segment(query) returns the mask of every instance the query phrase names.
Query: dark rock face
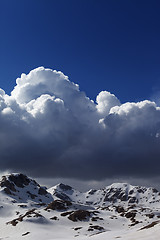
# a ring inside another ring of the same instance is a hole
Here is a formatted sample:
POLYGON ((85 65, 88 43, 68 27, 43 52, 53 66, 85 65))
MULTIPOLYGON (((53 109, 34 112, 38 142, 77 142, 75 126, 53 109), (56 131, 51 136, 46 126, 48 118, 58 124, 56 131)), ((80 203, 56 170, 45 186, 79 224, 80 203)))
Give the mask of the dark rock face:
POLYGON ((59 198, 65 201, 71 201, 71 200, 66 194, 58 192, 54 192, 56 193, 54 195, 59 198))
POLYGON ((9 194, 10 190, 14 192, 16 192, 15 186, 14 183, 13 183, 8 180, 7 179, 5 176, 3 176, 1 181, 0 184, 1 187, 7 187, 5 189, 7 190, 5 190, 7 194, 7 191, 9 195, 10 193, 9 194))
POLYGON ((129 199, 128 203, 138 203, 138 199, 135 197, 129 197, 129 199))
POLYGON ((101 226, 97 225, 92 225, 94 226, 90 226, 88 229, 88 231, 92 231, 97 230, 102 231, 106 230, 101 226))
POLYGON ((74 230, 77 231, 83 228, 81 227, 75 227, 74 230))
POLYGON ((117 212, 120 213, 124 213, 125 211, 123 207, 119 206, 117 206, 116 209, 117 212))
MULTIPOLYGON (((147 190, 147 188, 143 187, 138 187, 138 186, 133 189, 129 191, 127 186, 125 190, 125 184, 123 188, 110 187, 112 188, 108 189, 105 195, 104 202, 108 201, 108 202, 112 203, 116 203, 118 199, 119 200, 123 202, 124 201, 126 202, 127 200, 129 204, 138 204, 139 202, 139 200, 137 196, 137 193, 141 195, 143 195, 147 190)), ((158 191, 156 189, 152 189, 153 194, 158 194, 158 191)))
POLYGON ((67 191, 68 190, 72 190, 72 187, 68 186, 70 185, 67 185, 60 183, 59 186, 62 190, 67 191))
POLYGON ((91 219, 92 221, 105 220, 103 218, 99 217, 95 216, 97 217, 92 217, 91 219))
POLYGON ((46 210, 64 210, 68 209, 68 206, 72 205, 71 202, 60 200, 55 200, 49 204, 48 205, 45 209, 46 210))
POLYGON ((128 199, 128 195, 124 193, 123 192, 120 196, 120 200, 123 201, 127 201, 128 199))
POLYGON ((10 224, 14 226, 16 226, 18 223, 23 221, 25 217, 30 218, 28 217, 33 217, 40 218, 38 217, 42 218, 40 217, 45 218, 43 216, 35 211, 35 209, 30 209, 32 210, 28 210, 25 214, 20 216, 17 218, 13 219, 13 220, 6 223, 6 224, 10 224))
POLYGON ((141 228, 140 230, 142 230, 154 227, 155 225, 159 223, 159 221, 155 221, 150 224, 146 226, 141 228))
POLYGON ((12 198, 19 202, 26 202, 29 200, 31 200, 36 203, 41 202, 41 204, 45 203, 45 204, 50 202, 54 200, 53 199, 52 195, 48 192, 47 191, 45 187, 41 187, 35 180, 29 178, 25 175, 21 174, 12 174, 4 176, 3 176, 0 182, 0 190, 4 193, 8 195, 12 198), (23 195, 22 196, 21 191, 23 191, 23 195))
POLYGON ((30 181, 27 176, 22 174, 14 175, 11 174, 9 177, 9 181, 13 182, 16 186, 22 188, 30 183, 30 181))
POLYGON ((51 220, 55 220, 55 221, 60 219, 56 216, 50 218, 51 220))
POLYGON ((37 195, 30 193, 32 192, 27 191, 28 195, 33 199, 34 199, 38 196, 37 195))
POLYGON ((48 193, 45 188, 41 187, 40 187, 38 191, 38 194, 43 195, 47 195, 48 193))
POLYGON ((149 213, 151 214, 146 214, 147 217, 152 218, 155 216, 153 213, 149 213))
POLYGON ((70 197, 69 198, 68 194, 71 195, 73 192, 72 186, 71 188, 69 185, 67 185, 60 183, 59 186, 59 188, 55 190, 54 195, 59 198, 65 201, 71 201, 70 197))
POLYGON ((88 194, 92 195, 98 190, 91 189, 88 193, 88 194))
POLYGON ((132 190, 131 190, 129 191, 129 195, 131 195, 135 192, 132 190))
POLYGON ((130 211, 132 212, 127 212, 125 215, 126 218, 129 218, 134 219, 136 215, 136 212, 134 211, 130 211))
POLYGON ((7 188, 4 188, 4 192, 7 194, 11 195, 15 195, 15 194, 11 192, 9 188, 5 187, 7 188))
POLYGON ((87 220, 91 215, 92 214, 88 211, 84 210, 79 210, 75 211, 69 215, 68 219, 70 219, 72 221, 77 222, 75 221, 80 221, 87 220))
POLYGON ((18 174, 16 175, 12 174, 8 176, 8 178, 5 176, 3 176, 1 181, 0 183, 0 187, 5 187, 4 190, 5 193, 11 195, 15 195, 14 192, 18 192, 18 190, 16 190, 16 187, 23 188, 25 186, 27 186, 30 182, 29 178, 26 176, 22 174, 18 174))
POLYGON ((146 191, 140 188, 138 189, 137 190, 138 193, 142 193, 142 194, 146 191))
POLYGON ((152 188, 153 193, 158 193, 158 190, 154 188, 152 188))
POLYGON ((60 199, 64 201, 70 201, 70 202, 72 201, 70 197, 67 195, 72 195, 73 191, 74 192, 72 188, 73 187, 71 187, 68 185, 66 185, 61 183, 56 187, 58 188, 54 190, 54 196, 55 196, 60 199))
POLYGON ((120 199, 122 201, 127 201, 128 199, 128 195, 120 188, 116 188, 118 189, 111 188, 106 194, 104 200, 105 201, 107 201, 115 203, 117 200, 118 199, 120 199))
POLYGON ((61 216, 65 217, 66 216, 71 214, 72 213, 74 212, 72 211, 69 211, 61 213, 61 216))
POLYGON ((27 233, 22 234, 22 236, 25 236, 31 233, 29 232, 25 232, 27 233))

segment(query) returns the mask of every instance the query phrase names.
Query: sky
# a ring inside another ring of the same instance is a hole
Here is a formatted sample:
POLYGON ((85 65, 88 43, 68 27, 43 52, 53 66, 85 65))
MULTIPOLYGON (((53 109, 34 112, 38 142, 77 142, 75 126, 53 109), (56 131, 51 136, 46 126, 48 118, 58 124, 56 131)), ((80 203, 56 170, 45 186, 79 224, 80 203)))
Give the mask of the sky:
POLYGON ((160 93, 160 17, 159 13, 160 7, 159 1, 98 0, 14 0, 0 0, 0 89, 0 167, 2 171, 20 171, 37 178, 46 178, 48 182, 62 180, 82 186, 99 186, 115 181, 128 181, 132 183, 158 186, 160 165, 160 103, 159 99, 160 93))

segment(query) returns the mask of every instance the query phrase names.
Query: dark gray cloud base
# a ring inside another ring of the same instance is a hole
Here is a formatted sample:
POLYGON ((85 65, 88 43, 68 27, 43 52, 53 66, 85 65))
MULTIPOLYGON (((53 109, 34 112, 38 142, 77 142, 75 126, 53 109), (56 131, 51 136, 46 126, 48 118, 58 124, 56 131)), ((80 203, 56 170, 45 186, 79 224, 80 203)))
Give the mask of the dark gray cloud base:
POLYGON ((60 177, 98 180, 108 178, 128 176, 137 177, 150 177, 159 175, 160 165, 160 108, 153 102, 146 100, 141 102, 121 104, 116 96, 106 91, 100 92, 96 99, 96 103, 86 97, 85 93, 80 91, 78 85, 71 82, 63 73, 41 67, 31 71, 28 75, 23 74, 16 81, 16 85, 10 96, 6 94, 1 88, 0 93, 0 170, 22 171, 33 176, 50 177, 60 177))

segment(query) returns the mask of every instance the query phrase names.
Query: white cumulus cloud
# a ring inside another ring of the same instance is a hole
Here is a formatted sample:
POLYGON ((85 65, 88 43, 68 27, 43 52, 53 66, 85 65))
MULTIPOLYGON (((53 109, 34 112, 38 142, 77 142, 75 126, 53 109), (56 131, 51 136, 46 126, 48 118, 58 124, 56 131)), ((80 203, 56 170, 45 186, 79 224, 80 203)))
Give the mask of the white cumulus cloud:
POLYGON ((153 102, 147 100, 135 103, 127 103, 121 104, 119 99, 115 95, 105 91, 99 92, 95 103, 87 97, 84 92, 81 92, 78 85, 70 81, 62 72, 41 67, 33 70, 28 74, 23 74, 16 81, 16 86, 9 96, 0 88, 0 168, 3 170, 24 171, 32 175, 39 176, 62 177, 71 177, 85 179, 100 179, 115 176, 150 176, 159 174, 160 160, 160 108, 153 102))
POLYGON ((105 91, 101 91, 98 95, 96 99, 97 105, 98 106, 96 106, 99 113, 103 116, 105 116, 109 114, 111 108, 115 106, 120 106, 120 102, 115 95, 110 93, 111 92, 105 91))

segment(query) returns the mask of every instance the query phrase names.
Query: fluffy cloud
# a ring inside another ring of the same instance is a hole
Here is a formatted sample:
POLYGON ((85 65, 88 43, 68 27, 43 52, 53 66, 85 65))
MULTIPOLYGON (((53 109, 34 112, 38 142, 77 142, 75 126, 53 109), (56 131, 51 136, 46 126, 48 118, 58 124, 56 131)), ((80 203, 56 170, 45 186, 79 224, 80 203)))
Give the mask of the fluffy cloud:
POLYGON ((98 112, 104 117, 105 116, 109 114, 111 108, 115 106, 120 106, 120 102, 115 95, 110 93, 110 92, 105 91, 101 91, 98 95, 96 99, 97 105, 96 107, 98 112))
POLYGON ((16 81, 16 85, 10 96, 0 89, 0 166, 1 170, 22 171, 34 176, 67 177, 86 179, 102 179, 108 177, 127 176, 138 177, 158 175, 160 164, 159 158, 160 154, 160 109, 154 102, 146 101, 135 103, 129 103, 121 104, 115 95, 105 91, 99 93, 95 103, 86 96, 85 93, 80 91, 78 85, 69 81, 68 77, 61 72, 41 67, 31 71, 28 75, 23 74, 16 81))

